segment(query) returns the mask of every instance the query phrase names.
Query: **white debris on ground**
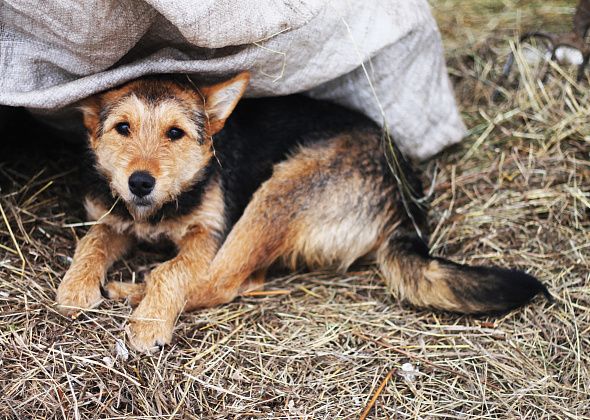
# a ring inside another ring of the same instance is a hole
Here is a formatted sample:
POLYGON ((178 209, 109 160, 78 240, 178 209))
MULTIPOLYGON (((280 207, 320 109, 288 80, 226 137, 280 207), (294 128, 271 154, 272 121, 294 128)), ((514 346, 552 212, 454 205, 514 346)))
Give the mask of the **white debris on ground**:
POLYGON ((411 363, 405 363, 401 365, 401 370, 399 371, 399 375, 405 379, 405 380, 410 382, 414 382, 419 374, 419 370, 416 366, 415 368, 411 363))
MULTIPOLYGON (((570 65, 580 65, 583 61, 583 54, 577 49, 565 46, 561 46, 556 49, 554 55, 555 61, 561 65, 567 66, 570 65)), ((522 55, 525 61, 529 64, 537 64, 543 61, 548 61, 552 59, 552 56, 551 52, 543 49, 536 48, 530 45, 524 45, 522 49, 522 55)))
POLYGON ((107 356, 106 356, 102 358, 102 360, 105 366, 109 367, 107 368, 112 368, 114 365, 114 361, 111 357, 107 356))
POLYGON ((555 52, 555 57, 557 61, 561 64, 566 65, 581 65, 583 61, 583 56, 580 50, 573 48, 564 46, 556 49, 555 52))
POLYGON ((117 338, 116 342, 115 347, 117 358, 121 358, 123 361, 127 361, 129 357, 129 352, 123 340, 117 338))

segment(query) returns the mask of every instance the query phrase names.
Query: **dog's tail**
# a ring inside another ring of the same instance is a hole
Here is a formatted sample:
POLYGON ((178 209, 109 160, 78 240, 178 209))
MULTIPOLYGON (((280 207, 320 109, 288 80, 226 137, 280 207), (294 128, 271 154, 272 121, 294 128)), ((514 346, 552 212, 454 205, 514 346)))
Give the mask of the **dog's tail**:
POLYGON ((414 233, 398 233, 390 236, 380 247, 377 254, 378 264, 388 286, 395 295, 417 306, 434 308, 452 312, 476 314, 502 312, 521 306, 541 292, 551 301, 551 296, 546 287, 534 277, 521 271, 491 267, 461 265, 445 259, 430 256, 427 245, 414 233))

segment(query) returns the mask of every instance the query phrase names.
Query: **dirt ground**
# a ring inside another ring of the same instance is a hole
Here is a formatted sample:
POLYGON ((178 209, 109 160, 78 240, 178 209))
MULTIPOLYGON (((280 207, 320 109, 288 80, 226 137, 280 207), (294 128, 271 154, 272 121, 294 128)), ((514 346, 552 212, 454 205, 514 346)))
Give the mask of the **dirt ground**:
MULTIPOLYGON (((358 267, 345 275, 304 272, 276 277, 266 285, 267 294, 239 299, 223 307, 180 316, 173 344, 154 357, 136 354, 125 346, 124 326, 131 309, 123 303, 106 302, 74 322, 59 315, 54 308, 54 291, 69 264, 76 242, 84 233, 78 164, 82 147, 50 137, 27 121, 11 122, 15 131, 0 146, 0 417, 29 418, 357 418, 367 409, 369 418, 590 418, 590 134, 589 77, 575 81, 575 68, 550 66, 545 81, 518 48, 513 74, 495 103, 491 99, 503 66, 519 34, 530 29, 568 31, 575 6, 573 1, 457 0, 431 0, 445 42, 449 71, 469 134, 464 142, 421 165, 427 189, 432 191, 431 240, 432 252, 463 262, 515 267, 537 276, 548 285, 556 301, 551 304, 539 297, 526 307, 499 317, 470 317, 414 309, 389 296, 373 267, 358 267)), ((136 280, 165 257, 152 250, 139 250, 111 269, 109 279, 136 280)))

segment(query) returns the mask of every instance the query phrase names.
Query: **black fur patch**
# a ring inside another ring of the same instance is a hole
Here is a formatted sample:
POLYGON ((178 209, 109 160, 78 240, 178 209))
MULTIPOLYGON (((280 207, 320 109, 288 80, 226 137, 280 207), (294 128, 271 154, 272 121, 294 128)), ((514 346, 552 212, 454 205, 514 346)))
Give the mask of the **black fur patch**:
POLYGON ((148 219, 149 223, 154 225, 164 220, 182 216, 189 214, 200 205, 206 188, 213 176, 218 171, 212 160, 198 175, 196 180, 190 188, 182 192, 176 199, 166 203, 155 213, 148 219))
POLYGON ((85 154, 82 175, 82 185, 85 185, 87 189, 87 195, 94 200, 99 202, 108 209, 112 209, 111 214, 115 215, 124 220, 131 220, 132 217, 122 200, 119 200, 115 206, 116 199, 113 196, 107 178, 97 170, 97 164, 95 154, 89 148, 85 154))
POLYGON ((403 258, 408 255, 415 256, 419 256, 425 258, 430 258, 430 255, 428 246, 424 239, 420 238, 415 232, 405 231, 400 228, 399 234, 397 232, 388 239, 389 243, 389 248, 395 251, 396 254, 403 258))
POLYGON ((519 270, 480 266, 469 266, 458 264, 442 258, 436 258, 443 265, 454 269, 461 281, 448 281, 449 286, 455 295, 468 302, 478 302, 491 309, 485 312, 491 313, 507 311, 521 306, 529 301, 540 292, 551 302, 552 298, 546 286, 532 276, 519 270))

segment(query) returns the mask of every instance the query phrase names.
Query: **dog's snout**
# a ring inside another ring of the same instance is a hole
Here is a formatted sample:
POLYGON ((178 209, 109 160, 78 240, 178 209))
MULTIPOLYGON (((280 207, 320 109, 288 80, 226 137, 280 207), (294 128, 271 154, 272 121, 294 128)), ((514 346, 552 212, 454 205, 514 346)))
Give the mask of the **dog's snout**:
POLYGON ((149 194, 153 189, 157 180, 149 173, 145 171, 136 171, 131 174, 128 181, 130 191, 135 195, 139 197, 143 197, 149 194))

